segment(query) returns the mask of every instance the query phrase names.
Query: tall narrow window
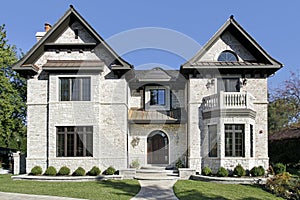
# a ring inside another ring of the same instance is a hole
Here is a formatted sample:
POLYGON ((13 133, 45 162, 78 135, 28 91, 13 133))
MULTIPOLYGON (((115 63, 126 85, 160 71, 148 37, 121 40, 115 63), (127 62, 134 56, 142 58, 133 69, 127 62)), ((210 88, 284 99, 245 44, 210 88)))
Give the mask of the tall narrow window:
POLYGON ((217 157, 218 148, 217 143, 217 125, 210 125, 208 126, 209 140, 209 157, 217 157))
POLYGON ((226 124, 225 127, 225 156, 228 157, 244 157, 245 155, 245 142, 244 125, 242 124, 226 124))
POLYGON ((92 156, 93 154, 93 127, 89 126, 79 126, 77 127, 57 127, 57 156, 60 157, 83 157, 92 156))
POLYGON ((250 157, 253 157, 253 144, 254 146, 253 139, 253 125, 250 125, 250 157))
POLYGON ((90 78, 84 77, 86 78, 79 77, 81 78, 70 77, 66 77, 68 78, 60 78, 60 101, 90 101, 91 97, 91 82, 90 78))
POLYGON ((151 89, 150 92, 150 105, 165 105, 165 89, 151 89))

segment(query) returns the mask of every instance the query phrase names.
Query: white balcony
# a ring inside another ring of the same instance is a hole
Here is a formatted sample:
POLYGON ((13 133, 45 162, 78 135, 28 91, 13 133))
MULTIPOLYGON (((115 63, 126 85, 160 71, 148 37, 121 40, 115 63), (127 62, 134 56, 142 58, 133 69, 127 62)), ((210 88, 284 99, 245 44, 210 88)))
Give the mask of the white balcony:
POLYGON ((224 109, 249 109, 254 110, 253 101, 255 99, 254 96, 247 92, 223 92, 221 91, 220 93, 211 95, 203 98, 203 111, 223 110, 224 109))

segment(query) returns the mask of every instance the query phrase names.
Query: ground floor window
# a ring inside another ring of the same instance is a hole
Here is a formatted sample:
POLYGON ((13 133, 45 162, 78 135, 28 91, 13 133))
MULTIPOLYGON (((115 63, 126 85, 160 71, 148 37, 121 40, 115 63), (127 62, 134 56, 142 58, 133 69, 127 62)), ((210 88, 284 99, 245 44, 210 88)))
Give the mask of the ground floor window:
POLYGON ((93 127, 91 126, 68 126, 64 127, 57 127, 57 144, 56 142, 57 150, 57 156, 60 157, 81 157, 92 156, 93 154, 93 127))
POLYGON ((242 124, 225 124, 225 156, 230 157, 244 157, 245 155, 245 142, 244 125, 242 124))
POLYGON ((208 126, 209 140, 209 157, 217 157, 218 146, 217 145, 217 125, 210 125, 208 126))

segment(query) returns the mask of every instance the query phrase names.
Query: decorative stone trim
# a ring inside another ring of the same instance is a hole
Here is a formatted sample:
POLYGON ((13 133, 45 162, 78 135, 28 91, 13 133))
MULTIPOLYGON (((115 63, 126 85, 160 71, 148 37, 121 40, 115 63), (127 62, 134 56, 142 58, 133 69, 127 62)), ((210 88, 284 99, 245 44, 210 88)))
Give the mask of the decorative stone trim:
POLYGON ((216 177, 210 176, 196 175, 192 175, 190 178, 193 180, 197 180, 201 181, 212 182, 228 184, 265 184, 267 180, 267 178, 263 177, 242 177, 238 178, 234 177, 216 177))
POLYGON ((191 179, 189 178, 193 175, 196 175, 196 171, 195 169, 185 168, 179 168, 178 171, 179 171, 179 175, 180 179, 186 180, 191 179))
POLYGON ((119 170, 119 175, 123 176, 124 179, 134 179, 134 178, 136 175, 136 169, 134 168, 127 168, 129 169, 125 169, 119 170))

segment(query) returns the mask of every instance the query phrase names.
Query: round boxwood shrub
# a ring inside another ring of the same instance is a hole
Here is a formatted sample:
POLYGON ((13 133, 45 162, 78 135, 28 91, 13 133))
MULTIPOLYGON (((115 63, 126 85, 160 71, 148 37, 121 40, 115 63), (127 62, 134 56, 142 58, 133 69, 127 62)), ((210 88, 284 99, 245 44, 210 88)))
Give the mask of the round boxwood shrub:
POLYGON ((82 167, 78 167, 73 173, 72 175, 75 176, 83 176, 87 173, 85 171, 82 167))
POLYGON ((246 174, 246 172, 244 168, 239 164, 234 168, 233 174, 238 176, 239 177, 245 176, 246 174))
POLYGON ((51 176, 55 176, 57 173, 57 171, 55 167, 51 166, 49 166, 46 170, 44 174, 44 175, 51 176))
POLYGON ((227 177, 228 175, 228 171, 223 167, 221 167, 218 169, 217 176, 222 177, 227 177))
POLYGON ((275 174, 280 174, 284 172, 286 172, 286 166, 282 163, 276 163, 273 167, 275 174))
POLYGON ((202 170, 202 174, 206 176, 207 176, 211 175, 212 171, 209 167, 205 166, 202 170))
POLYGON ((93 176, 98 176, 101 172, 101 171, 97 166, 93 166, 93 167, 88 173, 88 175, 93 176))
POLYGON ((116 169, 111 166, 107 168, 104 172, 105 175, 113 175, 116 171, 116 169))
POLYGON ((34 166, 31 170, 30 175, 36 175, 34 176, 38 175, 41 175, 42 173, 42 168, 39 166, 34 166))
POLYGON ((263 167, 262 166, 256 167, 257 166, 253 167, 250 171, 250 173, 253 177, 262 176, 265 174, 265 171, 263 167))
POLYGON ((70 173, 70 169, 68 167, 64 166, 62 167, 61 167, 58 173, 58 175, 63 176, 71 174, 70 173))

